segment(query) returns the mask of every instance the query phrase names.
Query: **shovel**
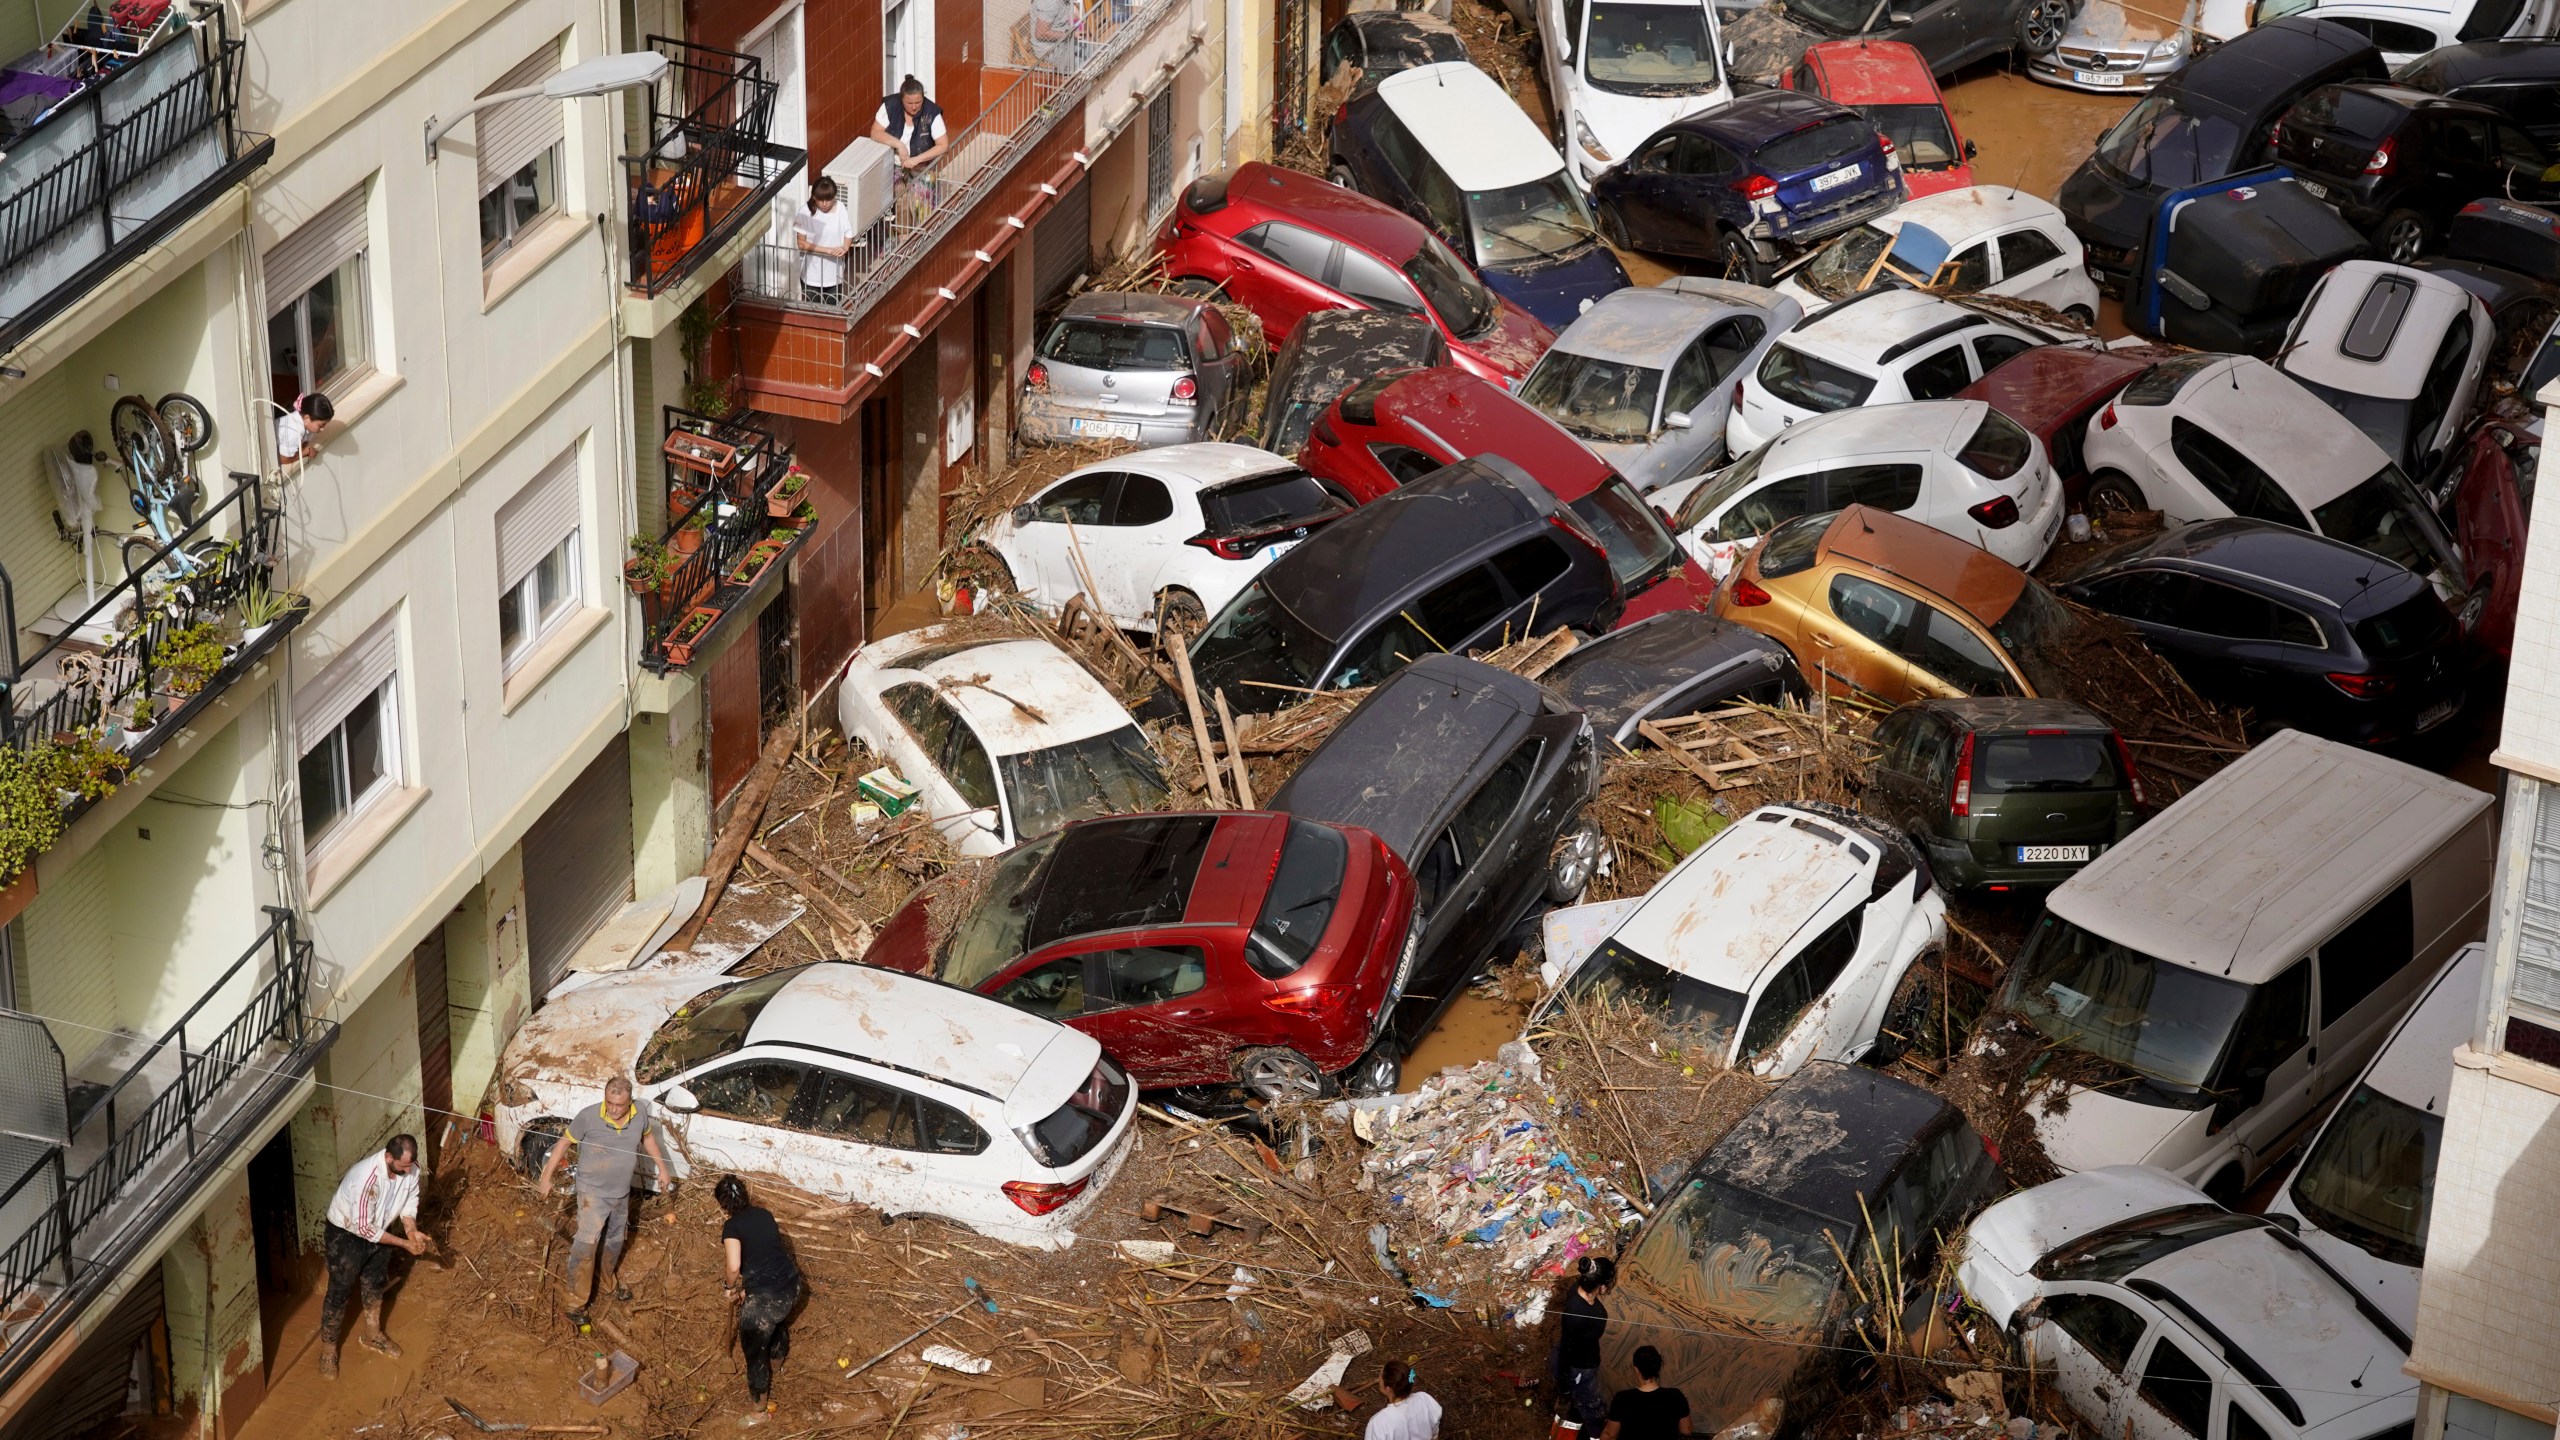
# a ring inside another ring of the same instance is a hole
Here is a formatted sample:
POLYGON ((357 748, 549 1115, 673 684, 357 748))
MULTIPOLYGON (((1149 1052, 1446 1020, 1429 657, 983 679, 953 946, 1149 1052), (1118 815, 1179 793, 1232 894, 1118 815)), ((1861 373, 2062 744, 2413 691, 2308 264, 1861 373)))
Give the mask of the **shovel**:
POLYGON ((602 1423, 579 1425, 537 1424, 484 1420, 458 1401, 448 1396, 446 1402, 456 1415, 479 1431, 489 1433, 523 1432, 541 1434, 577 1434, 607 1436, 611 1434, 610 1426, 602 1423))

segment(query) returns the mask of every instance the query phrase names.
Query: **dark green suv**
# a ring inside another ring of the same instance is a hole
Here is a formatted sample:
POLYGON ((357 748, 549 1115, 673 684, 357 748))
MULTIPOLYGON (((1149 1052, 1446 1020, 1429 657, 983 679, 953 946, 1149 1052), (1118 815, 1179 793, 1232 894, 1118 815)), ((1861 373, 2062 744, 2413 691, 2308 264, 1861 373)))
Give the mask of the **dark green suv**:
POLYGON ((1860 807, 1911 835, 1926 856, 1936 882, 1951 890, 2037 888, 2057 885, 2140 823, 2141 787, 2130 754, 2113 728, 2081 706, 2048 698, 1927 699, 1903 706, 1882 721, 1873 737, 1880 750, 1860 807))

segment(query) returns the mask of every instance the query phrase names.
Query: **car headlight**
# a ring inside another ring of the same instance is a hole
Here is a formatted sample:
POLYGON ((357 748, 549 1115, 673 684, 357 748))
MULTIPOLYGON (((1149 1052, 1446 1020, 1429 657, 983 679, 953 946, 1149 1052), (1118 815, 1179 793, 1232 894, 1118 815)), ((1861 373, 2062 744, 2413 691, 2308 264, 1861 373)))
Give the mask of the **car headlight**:
POLYGON ((1605 165, 1613 163, 1613 155, 1599 140, 1583 118, 1577 115, 1574 121, 1574 133, 1577 144, 1598 163, 1605 165))
POLYGON ((2156 60, 2173 58, 2185 52, 2188 42, 2187 34, 2183 31, 2152 44, 2149 53, 2150 58, 2156 60))
POLYGON ((533 1103, 537 1097, 531 1086, 519 1079, 508 1079, 500 1084, 499 1097, 502 1103, 511 1107, 521 1106, 533 1103))

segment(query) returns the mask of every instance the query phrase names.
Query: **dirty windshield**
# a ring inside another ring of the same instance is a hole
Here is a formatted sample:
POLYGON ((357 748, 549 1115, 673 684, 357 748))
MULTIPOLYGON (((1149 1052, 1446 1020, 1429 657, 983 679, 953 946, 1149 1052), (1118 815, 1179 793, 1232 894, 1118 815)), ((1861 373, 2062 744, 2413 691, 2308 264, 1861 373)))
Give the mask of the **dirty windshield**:
POLYGON ((1478 265, 1516 264, 1580 250, 1597 239, 1580 201, 1560 169, 1542 179, 1500 189, 1467 192, 1465 201, 1478 265))
POLYGON ((1728 1050, 1747 1000, 1743 994, 1677 973, 1612 939, 1603 942, 1572 978, 1565 991, 1567 998, 1631 1002, 1657 1015, 1668 1028, 1685 1033, 1711 1053, 1720 1056, 1728 1050))
POLYGON ((2101 137, 2094 155, 2101 168, 2125 179, 2165 190, 2217 179, 2228 173, 2242 135, 2239 126, 2221 115, 2198 115, 2178 108, 2174 94, 2153 93, 2101 137))
POLYGON ((1052 328, 1041 350, 1043 358, 1069 365, 1104 370, 1184 371, 1192 367, 1183 331, 1173 327, 1084 318, 1066 318, 1052 328))
POLYGON ((2458 586, 2462 570, 2442 529, 2397 466, 2387 464, 2379 472, 2326 504, 2316 506, 2312 512, 2320 533, 2386 558, 2421 576, 2434 576, 2458 586))
POLYGON ((1001 858, 987 878, 983 890, 952 929, 941 948, 936 969, 937 979, 971 990, 1024 953, 1024 942, 1045 873, 1045 863, 1058 843, 1055 834, 1027 843, 1001 858))
POLYGON ((2135 1071, 2174 1090, 2199 1091, 2206 1084, 2249 998, 2248 986, 2159 960, 2048 914, 2032 933, 2014 966, 2008 1004, 2050 1040, 2135 1071))
POLYGON ((1225 607, 1192 645, 1191 662, 1201 693, 1214 693, 1223 687, 1239 699, 1249 692, 1257 708, 1273 708, 1290 700, 1285 692, 1312 690, 1331 656, 1332 644, 1301 621, 1274 597, 1261 581, 1254 582, 1225 607))
POLYGON ((1578 436, 1601 441, 1641 442, 1648 438, 1663 372, 1633 364, 1550 349, 1520 388, 1518 397, 1578 436))
POLYGON ((2423 1262, 2429 1212, 2427 1202, 2435 1176, 2444 1120, 2360 1083, 2325 1128, 2290 1187, 2295 1203, 2314 1224, 2389 1263, 2415 1267, 2423 1262))
POLYGON ((1460 338, 1472 338, 1486 331, 1498 319, 1499 307, 1494 297, 1438 238, 1426 235, 1419 250, 1401 266, 1404 274, 1416 285, 1446 327, 1460 338))
POLYGON ((1592 532, 1610 562, 1614 577, 1622 588, 1631 587, 1680 558, 1679 546, 1660 520, 1623 479, 1614 476, 1600 487, 1567 507, 1592 532))
POLYGON ((1133 725, 1058 746, 1004 756, 999 760, 1018 836, 1042 836, 1075 819, 1152 809, 1165 795, 1167 786, 1158 763, 1140 731, 1133 725))
POLYGON ((1693 1178, 1641 1237, 1628 1264, 1645 1287, 1684 1311, 1771 1330, 1812 1331, 1819 1328, 1841 1275, 1838 1255, 1856 1244, 1847 1228, 1763 1196, 1753 1195, 1716 1180, 1693 1178))
POLYGON ((1945 109, 1939 104, 1868 104, 1855 106, 1894 147, 1906 171, 1941 169, 1951 166, 1960 160, 1945 109))
POLYGON ((765 1005, 806 966, 773 972, 703 993, 675 1012, 651 1038, 635 1066, 636 1078, 642 1083, 654 1083, 739 1049, 765 1005))
POLYGON ((1866 33, 1869 27, 1885 20, 1887 0, 1785 0, 1784 9, 1788 15, 1802 18, 1823 29, 1844 36, 1866 33))
POLYGON ((1707 28, 1705 7, 1696 4, 1598 3, 1592 6, 1585 42, 1584 74, 1596 89, 1612 93, 1643 96, 1697 95, 1711 91, 1719 82, 1718 66, 1707 28))
POLYGON ((1857 227, 1829 244, 1802 267, 1801 276, 1806 285, 1824 296, 1844 296, 1861 288, 1862 281, 1890 288, 1908 288, 1909 282, 1895 271, 1875 264, 1895 237, 1889 232, 1871 224, 1857 227))

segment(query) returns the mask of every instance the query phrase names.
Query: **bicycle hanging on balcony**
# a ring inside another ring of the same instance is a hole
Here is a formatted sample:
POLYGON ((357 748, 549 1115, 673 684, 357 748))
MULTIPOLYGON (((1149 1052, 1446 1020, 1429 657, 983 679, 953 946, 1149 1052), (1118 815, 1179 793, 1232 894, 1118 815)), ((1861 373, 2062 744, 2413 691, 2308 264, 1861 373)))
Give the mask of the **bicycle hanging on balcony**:
POLYGON ((194 458, 213 442, 211 414, 201 402, 181 392, 164 395, 155 407, 131 396, 118 399, 111 411, 110 430, 127 478, 129 503, 142 525, 119 542, 126 574, 137 574, 157 564, 171 581, 181 581, 208 566, 222 542, 204 538, 183 550, 171 548, 178 537, 194 523, 203 488, 194 473, 194 458))

